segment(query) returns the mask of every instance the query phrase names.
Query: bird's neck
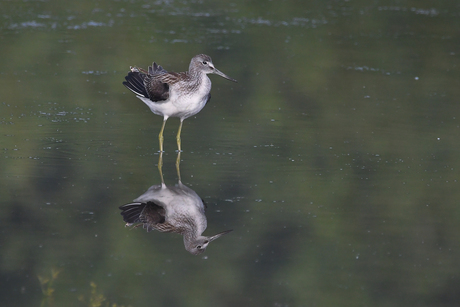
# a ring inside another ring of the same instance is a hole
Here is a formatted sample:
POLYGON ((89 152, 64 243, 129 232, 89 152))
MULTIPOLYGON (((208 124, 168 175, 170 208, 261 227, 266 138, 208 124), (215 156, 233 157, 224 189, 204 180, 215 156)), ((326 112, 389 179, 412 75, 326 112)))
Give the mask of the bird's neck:
POLYGON ((194 232, 187 232, 183 233, 183 236, 184 244, 187 246, 193 245, 191 244, 196 241, 199 236, 193 231, 194 232))
POLYGON ((189 88, 190 92, 193 92, 203 87, 208 88, 210 88, 211 82, 210 80, 205 73, 198 71, 190 71, 186 73, 188 77, 191 82, 187 82, 186 86, 189 88))

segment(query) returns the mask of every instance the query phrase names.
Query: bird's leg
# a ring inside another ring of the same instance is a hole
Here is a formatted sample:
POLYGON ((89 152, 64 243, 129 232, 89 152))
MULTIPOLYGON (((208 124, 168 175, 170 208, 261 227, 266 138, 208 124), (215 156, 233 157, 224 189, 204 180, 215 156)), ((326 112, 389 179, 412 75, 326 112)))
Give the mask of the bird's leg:
POLYGON ((179 154, 182 150, 181 149, 181 133, 183 122, 183 121, 181 118, 180 124, 176 138, 177 142, 178 150, 179 154))
POLYGON ((180 166, 180 161, 181 153, 179 150, 176 160, 176 169, 178 177, 178 180, 181 181, 180 166))
POLYGON ((164 142, 163 132, 165 127, 166 119, 164 119, 161 130, 160 129, 159 138, 160 152, 163 152, 163 140, 164 142))
POLYGON ((158 169, 160 174, 162 184, 164 184, 163 171, 162 173, 163 159, 163 151, 161 151, 159 157, 158 165, 158 169))

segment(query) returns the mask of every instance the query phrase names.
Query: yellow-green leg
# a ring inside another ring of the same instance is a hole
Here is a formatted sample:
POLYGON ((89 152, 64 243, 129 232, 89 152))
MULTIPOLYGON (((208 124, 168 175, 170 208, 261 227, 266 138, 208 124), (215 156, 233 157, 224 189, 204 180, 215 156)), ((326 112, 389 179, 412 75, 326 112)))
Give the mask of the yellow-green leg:
POLYGON ((163 152, 163 143, 164 139, 163 134, 165 126, 166 120, 168 119, 164 119, 161 130, 160 129, 159 138, 160 152, 163 152))
POLYGON ((178 179, 181 183, 180 165, 180 161, 181 153, 179 150, 176 160, 176 169, 178 177, 178 179))
POLYGON ((163 161, 163 151, 161 151, 159 156, 158 167, 161 179, 162 184, 164 184, 164 180, 162 171, 163 161))
POLYGON ((183 121, 181 118, 180 124, 176 138, 177 142, 178 150, 178 152, 181 152, 181 133, 183 122, 183 121))

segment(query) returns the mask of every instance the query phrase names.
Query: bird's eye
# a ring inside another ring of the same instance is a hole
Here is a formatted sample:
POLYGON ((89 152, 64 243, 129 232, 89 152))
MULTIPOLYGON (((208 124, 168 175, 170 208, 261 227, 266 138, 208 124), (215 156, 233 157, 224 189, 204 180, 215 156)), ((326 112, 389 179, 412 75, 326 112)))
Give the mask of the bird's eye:
POLYGON ((209 63, 206 61, 201 62, 205 65, 207 65, 209 63))
POLYGON ((199 245, 198 244, 197 249, 201 249, 202 247, 203 246, 199 245))

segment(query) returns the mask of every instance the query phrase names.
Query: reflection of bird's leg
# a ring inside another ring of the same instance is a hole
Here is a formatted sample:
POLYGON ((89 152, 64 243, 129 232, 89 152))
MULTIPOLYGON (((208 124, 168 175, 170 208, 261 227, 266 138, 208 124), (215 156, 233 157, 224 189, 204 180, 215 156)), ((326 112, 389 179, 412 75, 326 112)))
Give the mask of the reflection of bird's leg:
POLYGON ((181 119, 180 122, 180 124, 176 138, 177 142, 178 150, 178 152, 181 152, 181 132, 183 123, 183 119, 181 119))
POLYGON ((164 184, 164 180, 162 171, 163 161, 163 151, 161 151, 159 156, 158 167, 161 179, 162 184, 164 184))
POLYGON ((164 140, 163 133, 167 119, 169 118, 165 117, 163 122, 162 127, 159 134, 159 138, 160 152, 163 152, 163 142, 164 140))
POLYGON ((181 153, 179 150, 176 160, 176 169, 178 177, 178 180, 181 181, 180 166, 180 161, 181 153))

